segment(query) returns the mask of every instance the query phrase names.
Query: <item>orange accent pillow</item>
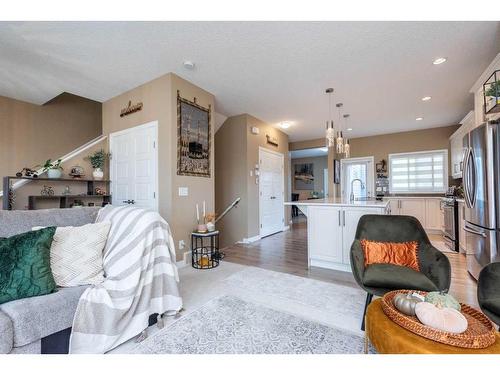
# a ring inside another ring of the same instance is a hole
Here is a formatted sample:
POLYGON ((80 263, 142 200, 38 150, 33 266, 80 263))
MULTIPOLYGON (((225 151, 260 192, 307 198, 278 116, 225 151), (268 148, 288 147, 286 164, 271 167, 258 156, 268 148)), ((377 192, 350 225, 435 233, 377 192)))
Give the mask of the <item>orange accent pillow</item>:
POLYGON ((364 239, 361 242, 364 254, 364 263, 365 267, 371 264, 376 264, 385 263, 408 267, 420 273, 418 258, 418 242, 415 241, 399 243, 389 242, 377 242, 364 239))

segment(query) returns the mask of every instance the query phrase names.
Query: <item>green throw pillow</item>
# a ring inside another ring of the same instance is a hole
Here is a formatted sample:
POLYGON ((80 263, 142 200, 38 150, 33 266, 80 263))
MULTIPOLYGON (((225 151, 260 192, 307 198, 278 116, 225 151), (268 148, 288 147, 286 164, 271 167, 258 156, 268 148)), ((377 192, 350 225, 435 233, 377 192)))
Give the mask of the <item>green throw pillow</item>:
POLYGON ((35 231, 24 233, 7 238, 0 239, 0 304, 10 301, 23 298, 37 296, 51 293, 55 290, 56 286, 50 267, 50 249, 52 241, 56 228, 50 227, 35 231))

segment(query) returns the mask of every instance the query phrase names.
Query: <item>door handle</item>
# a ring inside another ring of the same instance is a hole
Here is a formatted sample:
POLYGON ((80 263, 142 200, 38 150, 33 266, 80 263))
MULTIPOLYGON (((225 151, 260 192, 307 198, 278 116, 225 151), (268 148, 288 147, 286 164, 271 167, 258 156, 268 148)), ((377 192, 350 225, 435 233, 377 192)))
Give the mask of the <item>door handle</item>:
POLYGON ((338 214, 338 221, 340 227, 341 225, 341 212, 339 209, 338 214))
POLYGON ((467 232, 473 234, 483 236, 481 237, 486 238, 487 236, 484 232, 480 232, 469 228, 470 227, 464 226, 463 230, 464 229, 467 232))
POLYGON ((343 225, 345 228, 345 211, 342 211, 343 215, 343 225))
POLYGON ((130 199, 128 200, 124 200, 123 203, 130 204, 135 204, 135 200, 130 200, 130 199))

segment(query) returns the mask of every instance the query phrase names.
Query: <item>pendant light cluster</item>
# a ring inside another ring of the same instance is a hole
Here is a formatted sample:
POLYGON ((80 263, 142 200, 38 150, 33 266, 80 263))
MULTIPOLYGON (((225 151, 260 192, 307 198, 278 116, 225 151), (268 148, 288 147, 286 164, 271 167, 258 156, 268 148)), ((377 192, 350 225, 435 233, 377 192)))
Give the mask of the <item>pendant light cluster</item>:
POLYGON ((325 135, 328 148, 329 147, 336 147, 336 153, 340 154, 344 154, 345 159, 350 157, 350 144, 348 139, 344 137, 343 132, 343 128, 342 123, 345 122, 347 127, 347 122, 350 115, 348 114, 342 114, 343 103, 337 103, 336 106, 338 113, 339 118, 338 123, 339 128, 337 132, 335 132, 334 123, 332 119, 331 105, 332 101, 333 88, 329 88, 325 90, 329 97, 329 118, 330 120, 326 122, 326 131, 325 135))

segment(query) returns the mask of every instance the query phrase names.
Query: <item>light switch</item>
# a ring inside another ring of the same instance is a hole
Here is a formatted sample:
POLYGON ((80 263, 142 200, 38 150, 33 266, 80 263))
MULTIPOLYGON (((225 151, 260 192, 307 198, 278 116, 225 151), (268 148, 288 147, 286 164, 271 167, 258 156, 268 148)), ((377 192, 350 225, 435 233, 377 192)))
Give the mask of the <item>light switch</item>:
POLYGON ((178 190, 178 195, 181 196, 188 196, 188 187, 179 187, 178 190))

